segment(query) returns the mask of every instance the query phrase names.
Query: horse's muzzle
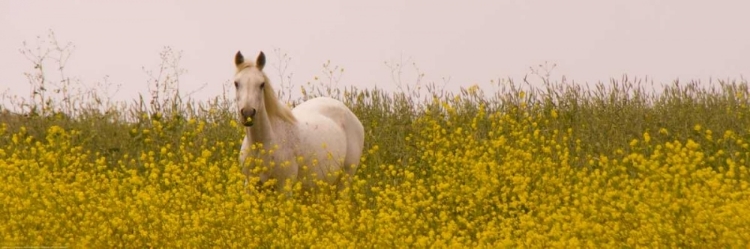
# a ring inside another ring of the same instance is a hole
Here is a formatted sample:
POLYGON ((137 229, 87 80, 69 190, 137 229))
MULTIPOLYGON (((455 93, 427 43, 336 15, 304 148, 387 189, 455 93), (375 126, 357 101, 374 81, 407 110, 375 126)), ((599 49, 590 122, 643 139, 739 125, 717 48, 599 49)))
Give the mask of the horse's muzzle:
POLYGON ((253 124, 253 122, 252 118, 244 118, 243 122, 242 122, 245 127, 251 127, 253 124))
POLYGON ((247 109, 246 108, 242 108, 240 111, 240 113, 242 117, 242 122, 244 126, 248 127, 253 125, 253 118, 257 112, 255 108, 251 108, 247 109))

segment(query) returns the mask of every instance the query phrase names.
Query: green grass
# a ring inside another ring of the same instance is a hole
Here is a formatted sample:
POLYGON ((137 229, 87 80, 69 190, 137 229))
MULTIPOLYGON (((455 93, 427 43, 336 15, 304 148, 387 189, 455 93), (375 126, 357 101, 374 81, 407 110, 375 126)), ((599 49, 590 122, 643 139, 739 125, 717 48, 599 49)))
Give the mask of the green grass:
MULTIPOLYGON (((415 133, 413 122, 425 115, 446 116, 444 108, 437 102, 444 101, 456 109, 455 120, 448 129, 468 126, 478 111, 480 105, 484 105, 487 113, 506 113, 520 119, 521 109, 531 116, 548 116, 553 109, 560 118, 545 124, 539 124, 543 132, 572 129, 576 131, 581 145, 580 155, 607 154, 629 143, 632 139, 641 137, 644 132, 656 133, 663 128, 669 131, 670 136, 655 138, 665 142, 674 139, 697 139, 703 135, 693 129, 698 125, 719 135, 727 130, 737 131, 739 136, 746 136, 750 125, 747 82, 724 82, 705 88, 696 82, 668 84, 661 89, 651 89, 630 81, 613 81, 608 84, 600 83, 591 89, 569 84, 550 84, 544 89, 522 91, 519 87, 492 93, 488 96, 480 90, 473 93, 430 93, 436 98, 420 100, 403 93, 388 93, 383 91, 351 88, 339 96, 333 96, 345 102, 360 119, 366 130, 366 149, 374 144, 389 145, 380 147, 383 162, 405 161, 408 143, 404 143, 405 135, 415 133)), ((74 118, 59 110, 46 115, 32 114, 21 115, 6 111, 1 115, 11 134, 25 126, 30 137, 42 137, 49 126, 56 125, 68 130, 86 131, 75 139, 86 149, 118 159, 125 154, 135 154, 178 142, 181 134, 188 129, 187 120, 192 118, 207 123, 206 130, 196 137, 196 141, 239 141, 243 135, 242 130, 230 128, 229 122, 236 117, 233 100, 218 97, 206 102, 174 103, 170 113, 158 113, 135 104, 123 109, 110 108, 106 113, 93 108, 74 118), (152 119, 162 122, 164 132, 147 143, 149 135, 141 133, 143 129, 153 129, 152 119)), ((488 131, 490 123, 480 123, 479 130, 488 131)), ((8 145, 5 139, 0 145, 8 145)), ((298 104, 302 99, 293 101, 298 104)))

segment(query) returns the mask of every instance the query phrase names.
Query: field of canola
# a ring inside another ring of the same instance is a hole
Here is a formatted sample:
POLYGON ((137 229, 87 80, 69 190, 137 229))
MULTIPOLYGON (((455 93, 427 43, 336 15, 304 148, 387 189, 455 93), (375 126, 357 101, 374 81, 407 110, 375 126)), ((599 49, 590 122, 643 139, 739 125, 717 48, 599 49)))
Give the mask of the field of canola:
POLYGON ((376 90, 350 90, 340 96, 361 119, 366 131, 366 144, 361 166, 348 188, 337 194, 326 193, 303 194, 290 185, 291 195, 265 190, 245 189, 237 158, 242 134, 229 103, 187 103, 165 113, 112 111, 106 113, 88 112, 73 118, 61 113, 26 117, 5 113, 0 120, 0 246, 57 246, 98 248, 187 247, 370 247, 594 247, 700 247, 704 248, 745 247, 750 243, 750 147, 750 100, 747 82, 718 84, 707 90, 697 84, 667 85, 657 96, 630 82, 613 82, 594 89, 558 84, 539 91, 504 90, 487 95, 475 87, 421 101, 402 94, 389 94, 376 90))

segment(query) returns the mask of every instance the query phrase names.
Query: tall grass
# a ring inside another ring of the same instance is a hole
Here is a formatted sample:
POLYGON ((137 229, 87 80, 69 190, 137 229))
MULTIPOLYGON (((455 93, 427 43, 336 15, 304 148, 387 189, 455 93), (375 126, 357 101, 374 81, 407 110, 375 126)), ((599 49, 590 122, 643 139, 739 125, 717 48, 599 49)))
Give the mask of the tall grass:
POLYGON ((750 130, 748 82, 720 82, 703 88, 698 82, 674 82, 660 87, 627 77, 590 87, 566 82, 548 83, 537 89, 506 81, 497 92, 486 93, 475 85, 454 94, 429 88, 427 95, 387 92, 377 89, 306 87, 304 96, 291 104, 324 94, 344 101, 365 124, 366 142, 362 164, 349 188, 338 194, 286 195, 275 192, 244 188, 237 158, 243 130, 236 123, 231 95, 219 96, 207 102, 184 100, 177 95, 164 102, 148 102, 141 99, 114 107, 91 102, 71 113, 64 103, 42 102, 47 108, 28 108, 21 114, 3 111, 0 121, 0 246, 151 247, 253 247, 300 246, 457 247, 746 247, 750 241, 750 191, 748 170, 750 130))

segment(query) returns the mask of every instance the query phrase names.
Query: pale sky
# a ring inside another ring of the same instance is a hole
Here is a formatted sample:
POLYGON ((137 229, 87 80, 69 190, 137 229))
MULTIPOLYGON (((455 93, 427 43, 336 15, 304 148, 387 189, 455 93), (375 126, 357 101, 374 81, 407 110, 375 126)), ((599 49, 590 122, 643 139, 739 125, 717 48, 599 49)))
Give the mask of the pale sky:
MULTIPOLYGON (((531 66, 546 62, 558 64, 551 77, 558 80, 563 76, 578 82, 608 81, 610 77, 619 78, 624 74, 634 77, 648 77, 659 83, 666 83, 678 78, 682 80, 697 79, 707 82, 709 78, 736 79, 750 74, 750 26, 747 20, 750 0, 726 1, 652 0, 618 1, 583 0, 567 1, 395 1, 391 0, 363 1, 324 0, 314 1, 42 1, 31 0, 17 1, 0 0, 0 90, 28 97, 29 87, 23 73, 32 70, 32 65, 19 53, 23 40, 34 46, 35 37, 53 29, 59 41, 73 43, 76 47, 68 64, 67 73, 88 84, 100 81, 108 74, 110 82, 123 85, 115 99, 130 100, 140 92, 145 94, 147 76, 141 68, 154 69, 159 62, 159 53, 165 45, 183 52, 181 66, 188 71, 181 79, 182 92, 189 92, 207 84, 206 88, 191 97, 200 99, 215 96, 221 92, 221 85, 233 77, 233 55, 240 49, 246 57, 254 58, 262 49, 266 54, 270 65, 278 63, 274 47, 288 53, 292 60, 288 68, 297 87, 321 75, 322 66, 327 60, 345 69, 340 86, 353 85, 363 88, 395 89, 390 70, 383 62, 415 62, 425 76, 423 82, 441 82, 449 76, 448 90, 477 84, 490 91, 489 80, 511 77, 519 83, 531 66)), ((406 66, 403 81, 409 83, 415 80, 414 69, 406 66)), ((280 82, 272 67, 268 66, 269 74, 274 83, 280 82)))

